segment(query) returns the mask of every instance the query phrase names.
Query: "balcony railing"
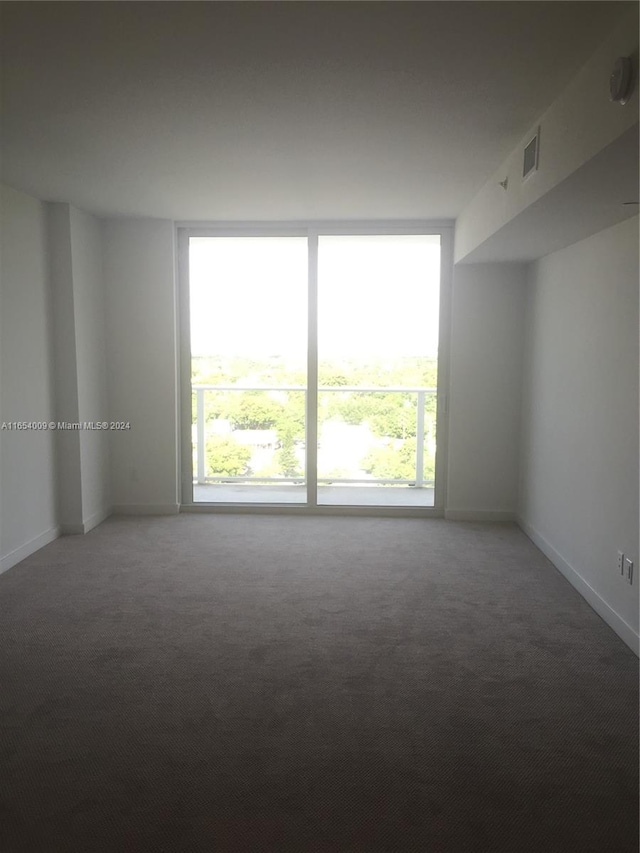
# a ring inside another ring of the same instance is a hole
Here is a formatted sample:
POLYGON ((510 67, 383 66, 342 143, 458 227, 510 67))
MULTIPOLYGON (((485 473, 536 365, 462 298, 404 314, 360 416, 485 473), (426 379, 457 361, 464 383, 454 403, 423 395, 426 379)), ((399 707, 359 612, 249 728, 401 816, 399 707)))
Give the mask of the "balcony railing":
MULTIPOLYGON (((306 413, 308 389, 302 386, 252 386, 193 384, 192 389, 196 401, 194 455, 194 484, 204 485, 218 483, 305 483, 305 476, 260 477, 249 474, 236 476, 220 475, 208 475, 206 471, 206 438, 207 440, 205 396, 208 392, 294 392, 304 394, 306 413)), ((326 393, 393 394, 416 395, 416 410, 415 433, 416 437, 415 476, 409 479, 367 477, 366 478, 318 477, 317 482, 325 484, 329 483, 379 485, 407 485, 419 488, 426 487, 433 487, 435 481, 431 478, 425 479, 425 410, 427 399, 431 397, 436 398, 437 388, 427 387, 399 387, 319 386, 318 395, 326 393)), ((230 434, 243 431, 235 430, 230 434)))

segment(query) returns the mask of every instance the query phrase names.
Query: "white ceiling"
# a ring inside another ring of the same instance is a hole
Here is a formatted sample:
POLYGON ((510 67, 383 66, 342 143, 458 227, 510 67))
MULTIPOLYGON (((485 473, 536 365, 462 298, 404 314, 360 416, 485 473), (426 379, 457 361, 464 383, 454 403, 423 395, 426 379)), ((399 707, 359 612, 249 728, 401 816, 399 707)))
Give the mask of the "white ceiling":
POLYGON ((605 2, 346 2, 42 3, 2 2, 2 180, 45 200, 67 201, 100 215, 141 215, 189 220, 263 220, 455 217, 592 53, 628 4, 605 2))

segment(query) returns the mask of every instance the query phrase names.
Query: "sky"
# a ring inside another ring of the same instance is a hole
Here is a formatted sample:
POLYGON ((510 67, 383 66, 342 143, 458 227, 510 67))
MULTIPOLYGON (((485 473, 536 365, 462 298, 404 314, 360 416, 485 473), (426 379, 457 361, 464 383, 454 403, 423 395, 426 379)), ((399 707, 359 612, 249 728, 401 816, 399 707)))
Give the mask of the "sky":
MULTIPOLYGON (((318 343, 319 360, 364 357, 437 356, 440 252, 439 236, 320 236, 318 258, 318 343)), ((244 355, 252 357, 280 355, 302 365, 306 362, 307 340, 307 244, 306 237, 200 237, 190 239, 191 350, 193 355, 244 355)))

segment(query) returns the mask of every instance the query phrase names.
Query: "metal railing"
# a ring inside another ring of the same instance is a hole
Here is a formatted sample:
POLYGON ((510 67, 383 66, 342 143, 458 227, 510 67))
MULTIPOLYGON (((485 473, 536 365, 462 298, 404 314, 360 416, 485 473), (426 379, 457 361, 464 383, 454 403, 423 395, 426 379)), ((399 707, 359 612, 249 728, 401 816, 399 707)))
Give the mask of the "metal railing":
MULTIPOLYGON (((207 476, 205 461, 206 434, 205 393, 209 391, 218 392, 296 392, 305 394, 305 411, 307 411, 307 388, 303 386, 253 386, 192 384, 192 391, 196 396, 196 475, 193 483, 202 485, 225 482, 286 483, 306 482, 304 476, 292 477, 257 477, 252 475, 230 476, 225 475, 207 476)), ((387 485, 413 485, 418 488, 433 486, 434 480, 424 480, 425 409, 427 396, 437 396, 437 389, 430 387, 402 387, 318 386, 318 393, 397 393, 417 395, 416 423, 416 455, 415 478, 411 479, 376 478, 356 479, 334 477, 318 479, 318 483, 374 484, 387 485)))

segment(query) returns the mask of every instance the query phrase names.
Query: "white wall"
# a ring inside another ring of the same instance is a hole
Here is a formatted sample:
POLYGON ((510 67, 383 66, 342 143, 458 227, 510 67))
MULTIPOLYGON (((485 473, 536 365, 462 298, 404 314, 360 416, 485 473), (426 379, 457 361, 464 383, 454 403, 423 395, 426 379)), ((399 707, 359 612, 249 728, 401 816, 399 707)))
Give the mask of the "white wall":
POLYGON ((638 5, 630 2, 624 19, 608 34, 590 59, 566 88, 532 126, 521 142, 460 214, 456 225, 455 260, 460 261, 516 216, 559 184, 638 122, 638 84, 628 103, 624 107, 609 100, 609 78, 615 58, 634 54, 637 74, 638 50, 638 5), (539 170, 522 182, 523 149, 540 125, 540 143, 539 170), (498 183, 508 177, 507 192, 498 183))
POLYGON ((536 262, 531 268, 528 293, 519 517, 525 530, 594 607, 630 645, 637 647, 639 575, 631 587, 617 573, 616 560, 618 548, 630 556, 638 569, 638 413, 638 221, 637 216, 536 262))
MULTIPOLYGON (((2 266, 0 306, 0 421, 72 422, 108 420, 107 411, 102 262, 99 221, 64 204, 47 204, 9 188, 2 186, 2 266)), ((0 430, 0 567, 7 569, 63 532, 85 532, 110 514, 109 434, 96 431, 50 430, 22 431, 0 430)))
POLYGON ((107 339, 109 412, 111 420, 130 422, 131 430, 111 433, 112 497, 115 511, 126 512, 172 513, 178 511, 178 490, 177 375, 174 271, 174 226, 169 220, 106 220, 103 229, 107 339))
MULTIPOLYGON (((107 393, 107 385, 103 265, 100 221, 86 213, 71 207, 70 217, 71 253, 73 276, 78 412, 80 422, 109 422, 107 393)), ((102 521, 111 511, 109 452, 110 440, 108 432, 84 430, 79 433, 80 447, 80 464, 82 483, 82 522, 84 532, 102 521)))
MULTIPOLYGON (((64 203, 48 204, 50 263, 53 304, 56 421, 85 424, 108 422, 102 256, 100 223, 97 219, 64 203)), ((63 533, 85 533, 110 515, 109 432, 82 428, 78 430, 58 430, 56 436, 58 467, 58 501, 59 521, 63 533)))
MULTIPOLYGON (((1 187, 0 258, 0 421, 49 421, 55 418, 53 393, 52 346, 50 323, 51 306, 48 269, 46 208, 43 203, 7 187, 1 187)), ((0 431, 0 569, 8 568, 57 536, 54 433, 49 431, 0 431)))
MULTIPOLYGON (((61 203, 47 205, 52 312, 51 323, 54 348, 54 364, 55 380, 54 384, 55 420, 59 422, 76 423, 79 419, 76 349, 76 327, 75 320, 70 210, 69 205, 61 203)), ((80 450, 80 432, 72 430, 57 430, 55 440, 58 476, 57 505, 59 523, 63 532, 82 532, 82 484, 80 450)))
POLYGON ((518 454, 521 390, 521 359, 524 305, 525 266, 516 264, 468 264, 454 267, 452 303, 447 497, 446 518, 502 519, 514 518, 517 504, 518 454))

